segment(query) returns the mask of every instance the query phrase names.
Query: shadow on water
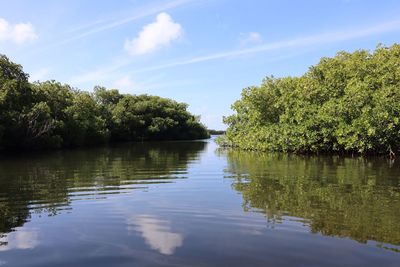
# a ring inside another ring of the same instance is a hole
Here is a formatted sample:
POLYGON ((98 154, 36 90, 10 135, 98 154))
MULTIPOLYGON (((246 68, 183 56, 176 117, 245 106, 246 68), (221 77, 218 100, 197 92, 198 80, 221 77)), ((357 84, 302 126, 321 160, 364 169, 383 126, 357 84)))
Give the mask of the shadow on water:
POLYGON ((243 200, 243 207, 245 211, 262 212, 271 223, 280 223, 288 216, 298 217, 308 227, 312 233, 318 233, 329 236, 345 237, 365 243, 371 240, 377 242, 379 246, 399 252, 398 248, 388 247, 384 243, 400 246, 400 233, 399 229, 400 215, 400 166, 397 161, 394 165, 382 158, 369 159, 359 158, 320 157, 287 155, 279 154, 255 153, 233 150, 217 150, 218 154, 226 156, 228 161, 227 176, 233 179, 233 188, 242 194, 243 200))
MULTIPOLYGON (((111 147, 91 148, 33 154, 22 156, 13 155, 7 158, 0 159, 0 241, 9 233, 29 220, 33 212, 46 214, 53 216, 64 210, 70 209, 70 202, 77 200, 95 198, 103 198, 110 194, 120 194, 130 192, 135 189, 146 189, 146 186, 152 183, 167 183, 179 178, 184 178, 188 164, 197 159, 200 152, 205 149, 206 143, 201 141, 191 142, 158 142, 119 144, 111 147)), ((5 242, 0 242, 0 246, 8 244, 5 242)))

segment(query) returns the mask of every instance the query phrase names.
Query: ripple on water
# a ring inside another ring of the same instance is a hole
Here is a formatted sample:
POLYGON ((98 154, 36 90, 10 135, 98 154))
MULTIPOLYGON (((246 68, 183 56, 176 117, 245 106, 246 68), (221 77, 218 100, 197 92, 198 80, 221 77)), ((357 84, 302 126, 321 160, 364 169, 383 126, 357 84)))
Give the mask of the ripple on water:
POLYGON ((305 157, 226 150, 216 150, 216 145, 211 142, 141 143, 110 147, 62 151, 4 159, 0 160, 0 266, 56 266, 62 263, 67 266, 238 266, 397 266, 400 262, 400 232, 398 226, 400 219, 400 163, 389 164, 383 159, 368 159, 325 157, 305 157))

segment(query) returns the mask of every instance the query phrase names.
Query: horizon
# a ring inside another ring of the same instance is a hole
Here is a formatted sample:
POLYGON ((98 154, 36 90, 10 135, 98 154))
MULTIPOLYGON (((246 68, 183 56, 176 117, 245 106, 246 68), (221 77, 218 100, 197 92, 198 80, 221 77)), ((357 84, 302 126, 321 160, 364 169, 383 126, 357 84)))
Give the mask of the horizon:
POLYGON ((239 97, 243 88, 259 84, 267 76, 283 77, 302 75, 322 57, 332 57, 339 51, 352 51, 362 49, 373 50, 379 43, 389 46, 398 42, 400 2, 394 1, 381 2, 356 0, 314 1, 304 1, 293 3, 289 1, 256 1, 252 4, 222 0, 212 0, 131 1, 127 0, 116 3, 97 2, 95 7, 91 1, 43 1, 39 3, 26 1, 2 2, 3 11, 0 15, 0 52, 24 67, 24 71, 30 75, 30 81, 56 80, 86 91, 92 91, 96 85, 119 89, 121 93, 158 95, 189 104, 189 111, 199 116, 208 129, 225 130, 226 126, 222 122, 222 117, 232 114, 230 107, 239 97))

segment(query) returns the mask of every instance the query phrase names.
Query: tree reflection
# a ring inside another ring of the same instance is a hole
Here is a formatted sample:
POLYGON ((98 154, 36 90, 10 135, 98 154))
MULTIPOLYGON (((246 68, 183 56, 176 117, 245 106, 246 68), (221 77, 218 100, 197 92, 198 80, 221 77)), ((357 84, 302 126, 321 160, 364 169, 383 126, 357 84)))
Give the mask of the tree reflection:
POLYGON ((290 155, 259 153, 251 153, 242 151, 228 150, 220 152, 226 154, 228 161, 227 172, 234 177, 233 187, 242 194, 244 201, 244 210, 257 210, 266 214, 268 220, 278 222, 282 220, 284 215, 292 216, 305 219, 306 224, 310 227, 311 232, 331 236, 348 237, 363 243, 371 240, 400 246, 400 233, 399 229, 400 213, 400 167, 397 163, 392 165, 384 159, 343 158, 335 157, 311 157, 290 155))
POLYGON ((154 183, 171 182, 175 179, 184 177, 188 164, 197 158, 199 154, 205 147, 206 143, 199 140, 199 142, 158 142, 121 144, 110 147, 95 148, 34 154, 22 156, 9 155, 5 158, 0 159, 0 246, 7 244, 6 234, 29 220, 33 212, 55 215, 63 209, 67 209, 71 201, 92 195, 101 195, 121 193, 126 189, 130 190, 134 184, 138 187, 146 187, 146 183, 154 183))

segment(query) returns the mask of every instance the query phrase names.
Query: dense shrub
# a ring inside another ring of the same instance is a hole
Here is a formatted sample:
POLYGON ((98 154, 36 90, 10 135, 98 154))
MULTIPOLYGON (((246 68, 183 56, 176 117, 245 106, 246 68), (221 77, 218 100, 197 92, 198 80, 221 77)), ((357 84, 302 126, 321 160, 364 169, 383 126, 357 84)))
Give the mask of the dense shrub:
POLYGON ((199 122, 199 118, 189 113, 186 104, 155 96, 143 95, 122 95, 116 89, 108 90, 103 87, 95 87, 94 92, 90 93, 74 89, 67 85, 52 81, 28 83, 28 74, 24 73, 21 66, 10 61, 6 56, 0 55, 0 149, 9 148, 35 148, 66 147, 99 144, 110 141, 161 140, 194 139, 209 138, 208 133, 204 126, 199 122))
POLYGON ((267 77, 259 87, 250 87, 243 90, 241 99, 235 102, 232 107, 236 113, 231 116, 224 118, 224 122, 229 126, 225 137, 218 140, 221 144, 249 149, 300 152, 373 153, 385 153, 390 150, 394 151, 400 149, 400 45, 396 44, 390 47, 378 46, 374 52, 360 50, 353 53, 339 52, 334 58, 322 58, 316 66, 311 67, 307 73, 300 77, 287 77, 281 78, 267 77))

